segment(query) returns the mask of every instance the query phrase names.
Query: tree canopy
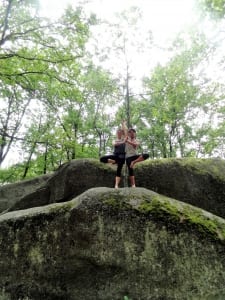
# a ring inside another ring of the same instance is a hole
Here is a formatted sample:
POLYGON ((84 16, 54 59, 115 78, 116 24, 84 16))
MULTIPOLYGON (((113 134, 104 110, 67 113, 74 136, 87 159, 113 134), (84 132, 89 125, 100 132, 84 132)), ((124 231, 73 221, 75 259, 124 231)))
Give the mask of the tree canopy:
MULTIPOLYGON (((142 74, 141 85, 137 83, 137 74, 134 62, 135 57, 142 56, 149 62, 152 51, 159 51, 151 31, 145 32, 141 25, 142 13, 138 8, 123 12, 114 23, 106 22, 85 11, 85 4, 75 7, 69 6, 57 20, 41 16, 37 2, 29 0, 1 0, 0 5, 0 101, 1 105, 0 116, 0 166, 4 164, 13 153, 17 158, 16 162, 11 163, 8 168, 3 167, 0 171, 0 181, 3 183, 41 175, 56 169, 63 163, 77 158, 90 157, 97 158, 108 151, 112 151, 112 141, 116 129, 123 119, 138 130, 138 138, 142 141, 140 151, 148 151, 151 159, 165 157, 201 157, 224 156, 223 148, 224 136, 224 83, 213 77, 209 71, 211 65, 220 66, 222 73, 225 59, 217 39, 211 39, 200 26, 180 33, 168 48, 163 49, 168 55, 167 61, 149 68, 148 74, 142 74)), ((224 1, 202 0, 200 5, 205 12, 216 13, 218 18, 223 22, 224 14, 224 1)), ((220 40, 224 39, 220 25, 217 25, 220 40)))

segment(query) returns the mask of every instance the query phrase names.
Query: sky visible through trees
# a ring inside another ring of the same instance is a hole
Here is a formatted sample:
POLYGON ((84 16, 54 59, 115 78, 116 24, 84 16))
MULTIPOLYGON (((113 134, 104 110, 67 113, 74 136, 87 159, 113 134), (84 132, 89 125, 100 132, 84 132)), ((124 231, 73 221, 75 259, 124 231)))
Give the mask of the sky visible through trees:
MULTIPOLYGON (((149 73, 149 70, 154 68, 158 63, 163 64, 167 63, 171 56, 171 52, 169 49, 172 42, 180 32, 194 28, 199 21, 199 12, 195 0, 116 0, 112 1, 104 0, 90 0, 85 2, 85 10, 89 13, 93 12, 100 19, 111 23, 118 22, 118 15, 124 11, 131 9, 131 7, 139 7, 141 12, 140 28, 142 31, 143 36, 142 45, 143 48, 148 47, 148 41, 146 41, 144 33, 151 32, 154 40, 154 44, 151 50, 143 51, 142 56, 137 53, 133 53, 132 62, 134 66, 136 76, 136 80, 133 84, 139 88, 140 82, 145 75, 149 73)), ((40 0, 42 14, 52 18, 56 18, 60 16, 65 8, 69 5, 75 7, 83 1, 64 0, 66 1, 56 0, 48 0, 50 1, 40 0)), ((119 72, 120 67, 120 63, 114 61, 114 57, 117 56, 111 53, 107 63, 100 64, 112 71, 119 72)), ((107 32, 102 31, 101 34, 100 41, 103 45, 102 48, 103 48, 110 44, 110 36, 107 36, 107 32)), ((211 64, 208 69, 210 76, 219 77, 221 76, 217 69, 211 64)), ((202 26, 207 34, 213 35, 214 30, 210 23, 204 22, 206 23, 202 26)))
MULTIPOLYGON (((13 6, 9 8, 10 14, 5 15, 4 8, 0 9, 2 26, 1 69, 0 79, 2 84, 1 95, 4 106, 0 114, 1 146, 0 150, 1 166, 11 165, 17 161, 24 162, 23 178, 35 172, 41 174, 58 167, 61 163, 75 158, 88 157, 97 157, 111 147, 114 134, 121 119, 126 119, 136 128, 145 148, 149 150, 151 158, 174 157, 200 157, 223 156, 223 134, 225 125, 223 121, 225 88, 223 84, 224 60, 224 34, 223 17, 213 21, 208 17, 201 15, 201 10, 197 9, 196 2, 210 3, 205 0, 118 0, 41 1, 41 9, 36 16, 32 6, 36 0, 29 0, 31 6, 26 6, 25 2, 3 2, 6 8, 8 3, 13 6), (67 5, 73 5, 67 11, 67 5), (8 145, 11 151, 6 152, 8 145), (97 19, 90 14, 96 14, 97 19), (4 153, 8 153, 5 160, 4 153)), ((218 7, 219 16, 224 16, 218 7)))
MULTIPOLYGON (((131 7, 136 6, 140 8, 142 15, 141 24, 143 32, 147 32, 150 30, 153 34, 155 43, 157 44, 157 48, 151 50, 151 52, 147 51, 145 55, 142 54, 141 56, 137 53, 133 53, 132 62, 134 64, 135 74, 135 79, 132 84, 135 88, 135 92, 137 93, 140 86, 140 82, 143 76, 149 72, 149 67, 154 68, 158 62, 163 63, 169 59, 166 50, 166 46, 175 36, 181 30, 192 23, 194 19, 194 0, 138 0, 116 0, 112 1, 104 0, 92 0, 85 3, 85 8, 89 13, 92 12, 96 14, 98 18, 114 23, 117 18, 117 14, 125 10, 129 10, 131 7)), ((40 0, 41 9, 40 12, 42 16, 54 19, 59 18, 63 13, 67 5, 73 5, 75 8, 79 3, 79 1, 67 0, 40 0)), ((113 67, 116 74, 119 71, 121 65, 114 61, 113 53, 106 62, 104 66, 112 71, 113 67)), ((9 154, 3 165, 7 165, 17 161, 16 151, 15 153, 9 154)), ((106 35, 104 43, 108 44, 107 35, 106 35)), ((143 39, 143 47, 145 47, 145 42, 143 39)))
MULTIPOLYGON (((196 19, 195 9, 196 11, 195 0, 116 0, 112 1, 104 0, 90 0, 85 5, 87 11, 95 13, 100 18, 103 20, 107 20, 114 23, 117 14, 123 11, 135 6, 140 8, 143 14, 141 22, 143 23, 143 27, 146 31, 150 29, 153 33, 157 43, 162 46, 175 37, 177 33, 181 31, 188 26, 195 23, 196 19)), ((59 0, 41 0, 42 14, 53 18, 58 17, 69 4, 75 6, 78 1, 68 0, 63 1, 59 0)), ((163 55, 158 57, 158 61, 164 61, 163 55)))

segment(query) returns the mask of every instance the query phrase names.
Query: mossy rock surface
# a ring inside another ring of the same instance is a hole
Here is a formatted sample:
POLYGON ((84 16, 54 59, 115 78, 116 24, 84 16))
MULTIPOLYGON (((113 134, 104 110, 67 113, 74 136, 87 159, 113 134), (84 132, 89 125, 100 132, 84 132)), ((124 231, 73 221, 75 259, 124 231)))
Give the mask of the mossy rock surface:
POLYGON ((9 207, 13 206, 23 198, 27 195, 31 194, 32 193, 37 189, 38 189, 43 185, 45 185, 48 180, 52 175, 53 174, 47 174, 45 175, 36 177, 36 178, 28 180, 24 180, 16 183, 8 184, 4 185, 0 187, 0 212, 1 212, 8 209, 9 207))
POLYGON ((91 188, 104 186, 109 187, 113 187, 114 185, 115 170, 116 166, 107 166, 94 159, 82 159, 78 160, 74 160, 68 163, 63 164, 59 169, 50 175, 46 175, 45 180, 41 180, 39 185, 36 184, 38 178, 33 179, 33 187, 32 184, 32 180, 29 181, 29 193, 26 188, 27 182, 25 181, 1 187, 0 190, 0 212, 17 210, 46 205, 53 203, 68 201, 80 194, 91 188), (11 193, 7 193, 8 189, 11 189, 11 193))
POLYGON ((144 187, 159 193, 176 199, 181 201, 186 202, 209 211, 221 217, 225 217, 225 161, 221 159, 192 159, 188 158, 186 159, 171 159, 149 160, 136 165, 135 170, 137 186, 144 187))
MULTIPOLYGON (((221 159, 195 159, 171 159, 147 160, 135 165, 135 174, 137 186, 146 188, 161 194, 196 206, 222 217, 225 217, 225 161, 221 159)), ((98 187, 113 187, 116 170, 116 166, 101 163, 97 160, 91 159, 83 159, 70 162, 63 165, 55 172, 45 177, 35 178, 32 185, 32 181, 26 181, 6 186, 0 188, 0 211, 10 211, 45 205, 52 203, 68 201, 91 188, 98 187)), ((129 186, 129 185, 124 166, 121 186, 129 186)))
POLYGON ((5 258, 0 260, 0 286, 5 299, 29 299, 38 300, 42 299, 89 300, 101 300, 124 299, 125 295, 130 299, 166 299, 212 299, 208 297, 224 293, 225 271, 225 220, 198 208, 158 194, 143 188, 124 188, 116 190, 111 188, 93 188, 71 200, 63 203, 56 203, 40 207, 6 213, 0 217, 0 257, 5 258))
MULTIPOLYGON (((0 251, 0 299, 46 300, 103 299, 144 299, 217 300, 225 298, 225 248, 225 170, 225 161, 220 159, 171 159, 149 160, 135 165, 136 184, 141 188, 129 188, 113 189, 116 166, 103 164, 96 160, 75 160, 60 167, 56 172, 30 180, 4 186, 0 188, 0 251)), ((125 172, 120 186, 129 185, 125 172)))

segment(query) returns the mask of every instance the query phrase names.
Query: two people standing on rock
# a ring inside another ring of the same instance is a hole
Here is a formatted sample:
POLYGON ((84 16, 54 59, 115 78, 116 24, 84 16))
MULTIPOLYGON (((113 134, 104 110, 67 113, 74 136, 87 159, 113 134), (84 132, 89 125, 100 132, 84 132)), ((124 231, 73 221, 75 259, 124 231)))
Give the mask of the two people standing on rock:
POLYGON ((128 129, 124 121, 122 127, 117 130, 117 139, 113 142, 114 148, 114 155, 107 155, 100 158, 100 161, 104 163, 110 163, 117 164, 117 168, 115 180, 115 188, 118 188, 121 180, 121 174, 123 166, 126 162, 128 169, 129 178, 131 187, 135 187, 135 181, 134 170, 133 168, 136 163, 140 162, 149 158, 149 154, 138 154, 137 150, 140 144, 136 138, 136 130, 132 128, 128 129))

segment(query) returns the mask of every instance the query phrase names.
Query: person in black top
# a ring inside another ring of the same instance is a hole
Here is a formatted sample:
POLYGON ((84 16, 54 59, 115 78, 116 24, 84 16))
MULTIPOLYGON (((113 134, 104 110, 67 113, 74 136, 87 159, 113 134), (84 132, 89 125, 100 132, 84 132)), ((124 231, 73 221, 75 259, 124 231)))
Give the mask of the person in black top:
POLYGON ((121 180, 121 175, 123 166, 125 162, 125 134, 123 129, 119 128, 118 128, 117 132, 117 136, 116 140, 113 141, 114 151, 112 155, 107 155, 100 157, 100 162, 107 163, 117 164, 117 167, 115 181, 115 188, 118 188, 121 180))

